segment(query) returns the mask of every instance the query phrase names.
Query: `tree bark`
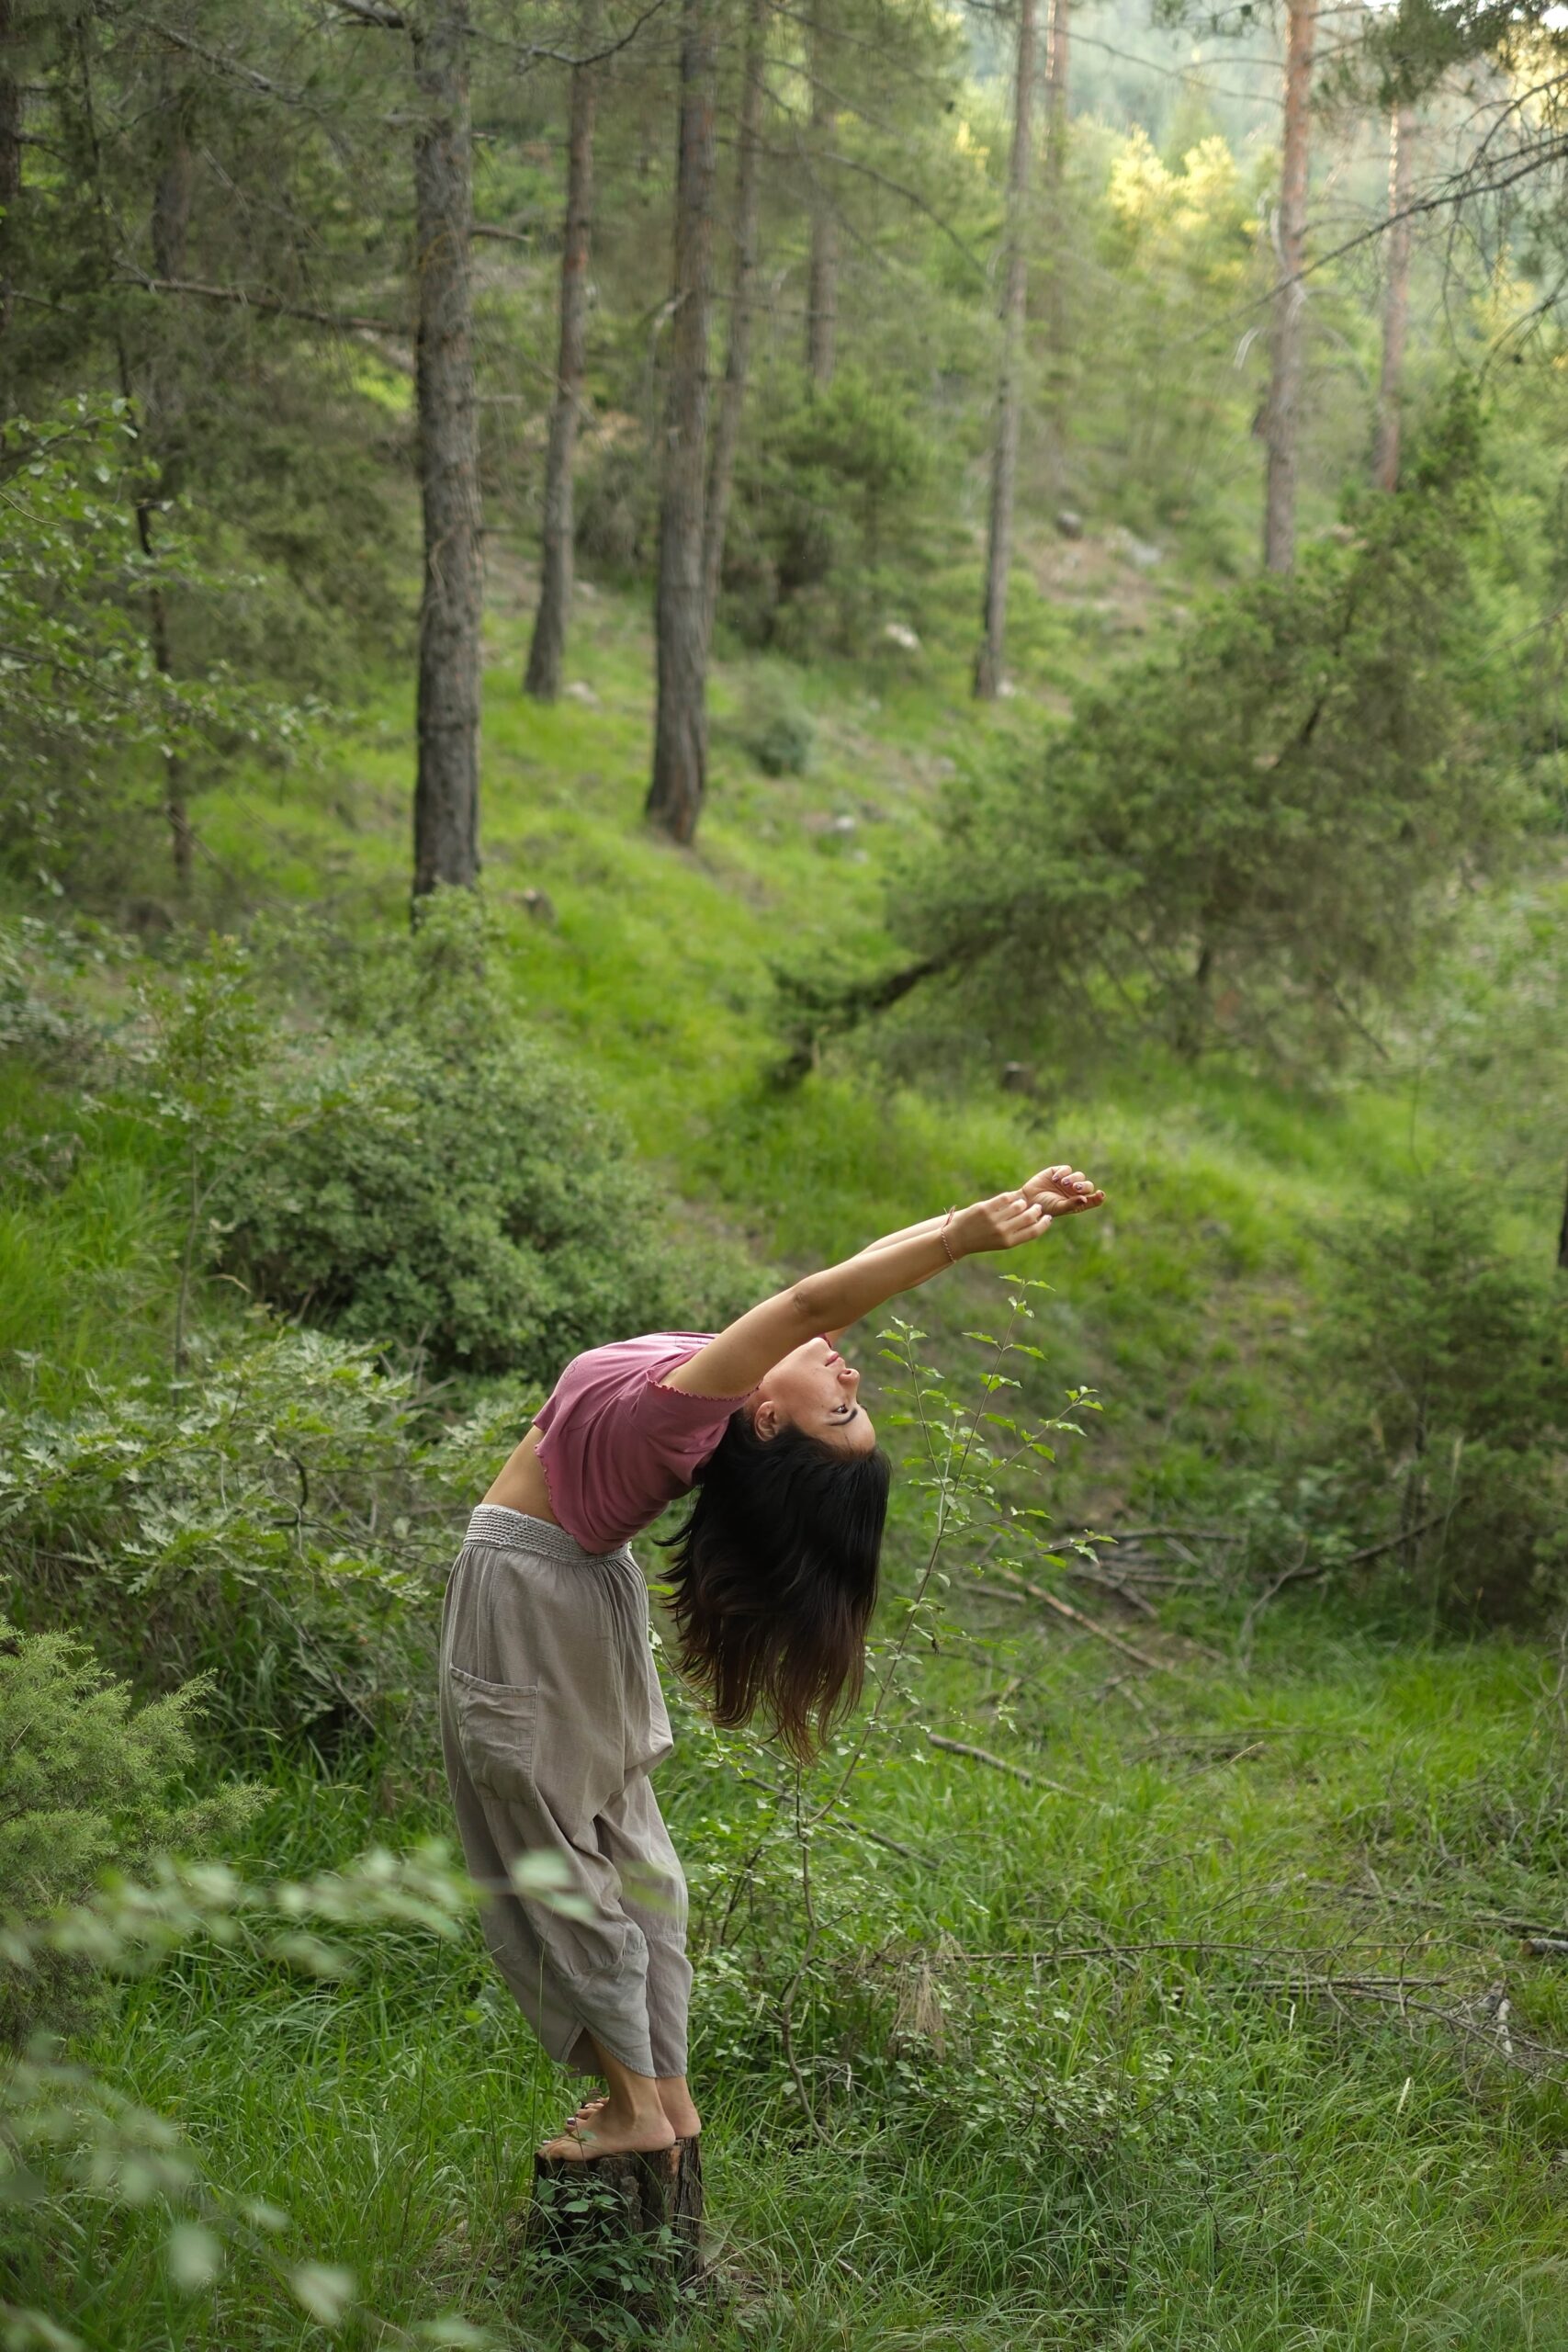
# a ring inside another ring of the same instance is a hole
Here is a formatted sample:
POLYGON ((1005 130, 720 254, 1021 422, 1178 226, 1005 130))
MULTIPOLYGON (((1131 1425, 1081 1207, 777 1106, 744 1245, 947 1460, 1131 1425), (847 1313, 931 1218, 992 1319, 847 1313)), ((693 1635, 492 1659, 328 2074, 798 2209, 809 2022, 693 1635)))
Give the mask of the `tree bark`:
POLYGON ((810 237, 807 277, 807 366, 812 383, 825 388, 832 379, 836 360, 838 269, 838 232, 826 176, 833 133, 833 107, 826 83, 824 22, 829 0, 812 0, 807 30, 807 63, 810 79, 810 237))
POLYGON ((1387 492, 1396 490, 1400 468, 1402 379, 1407 326, 1412 222, 1408 216, 1415 120, 1413 107, 1401 104, 1391 114, 1390 223, 1387 236, 1383 331, 1372 470, 1375 487, 1387 492))
POLYGON ((413 893, 416 900, 444 884, 471 888, 477 883, 482 562, 469 252, 472 204, 468 0, 430 0, 413 28, 414 75, 420 119, 414 143, 417 322, 416 389, 423 534, 423 571, 419 630, 413 893))
POLYGON ((632 2315, 644 2323, 656 2318, 660 2289, 698 2285, 705 2272, 700 2232, 705 2211, 700 2139, 679 2141, 664 2154, 617 2155, 584 2160, 536 2157, 534 2199, 527 2217, 525 2238, 569 2258, 619 2254, 621 2260, 604 2267, 616 2280, 614 2292, 632 2307, 632 2315), (643 2256, 641 2291, 626 2283, 625 2256, 640 2242, 643 2256))
POLYGON ((23 182, 22 164, 23 99, 19 71, 19 28, 16 20, 15 0, 0 0, 0 385, 7 388, 1 414, 10 411, 8 386, 12 370, 9 340, 15 305, 14 256, 16 250, 16 217, 23 182))
POLYGON ((1304 344, 1304 292, 1299 277, 1303 263, 1309 157, 1310 108, 1317 0, 1289 0, 1283 136, 1276 258, 1279 278, 1273 307, 1270 383, 1265 415, 1267 452, 1264 522, 1264 560, 1267 569, 1285 573, 1293 569, 1301 401, 1304 344))
POLYGON ((711 641, 721 576, 728 519, 748 376, 758 258, 764 41, 769 0, 749 0, 739 120, 733 263, 726 371, 717 407, 706 494, 704 560, 704 628, 705 640, 711 641))
MULTIPOLYGON (((525 680, 525 690, 536 700, 552 701, 558 695, 573 582, 573 468, 584 370, 588 296, 588 269, 593 200, 593 135, 599 74, 594 63, 580 63, 571 70, 569 113, 567 184, 560 283, 558 371, 550 420, 545 481, 540 592, 525 680)), ((592 49, 597 20, 596 0, 583 0, 578 34, 584 54, 592 49)))
POLYGON ((708 358, 713 269, 716 39, 713 0, 682 0, 678 173, 676 196, 673 310, 662 473, 656 612, 657 706, 653 769, 645 813, 683 844, 693 839, 705 792, 707 739, 704 566, 705 482, 709 396, 708 358))
POLYGON ((1044 82, 1045 117, 1043 171, 1047 257, 1043 293, 1044 327, 1048 362, 1044 402, 1048 452, 1054 492, 1059 495, 1064 486, 1064 452, 1069 428, 1066 363, 1070 341, 1067 294, 1067 225, 1064 197, 1068 127, 1071 0, 1051 0, 1047 27, 1044 82))
POLYGON ((1032 138, 1037 0, 1018 0, 1014 122, 1010 164, 1001 311, 1002 344, 998 373, 993 450, 987 558, 982 618, 982 637, 975 668, 974 693, 983 699, 996 699, 1003 687, 1009 566, 1010 561, 1020 420, 1020 402, 1027 286, 1026 223, 1032 138))
MULTIPOLYGON (((164 85, 161 102, 160 162, 151 210, 150 232, 155 269, 160 277, 180 279, 186 270, 194 182, 190 94, 185 88, 164 85)), ((161 505, 176 495, 182 467, 181 441, 185 404, 177 361, 155 349, 145 380, 142 416, 148 451, 157 467, 156 503, 161 505)), ((176 752, 164 753, 164 797, 176 891, 181 898, 189 896, 193 876, 194 843, 186 764, 176 752)), ((149 622, 154 662, 162 676, 174 674, 173 641, 166 598, 156 579, 149 588, 149 622)), ((139 537, 144 555, 152 556, 153 496, 143 496, 136 507, 139 537)))

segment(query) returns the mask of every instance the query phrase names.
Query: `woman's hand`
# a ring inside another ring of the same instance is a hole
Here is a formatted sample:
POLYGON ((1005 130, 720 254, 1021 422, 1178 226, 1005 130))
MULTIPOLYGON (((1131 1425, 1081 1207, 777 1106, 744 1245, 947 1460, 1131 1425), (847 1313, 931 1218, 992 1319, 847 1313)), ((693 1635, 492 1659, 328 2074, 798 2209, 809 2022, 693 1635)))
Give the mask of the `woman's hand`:
POLYGON ((1082 1171, 1072 1169, 1069 1163, 1047 1167, 1028 1179, 1021 1190, 1026 1198, 1043 1204, 1053 1218, 1100 1206, 1106 1195, 1082 1171))
POLYGON ((954 1258, 1010 1250, 1044 1235, 1052 1222, 1052 1215, 1042 1200, 1030 1200, 1022 1190, 1002 1193, 963 1209, 951 1219, 942 1237, 954 1258))
POLYGON ((976 1204, 953 1216, 945 1236, 954 1256, 978 1254, 1012 1249, 1044 1235, 1055 1217, 1100 1205, 1106 1195, 1081 1171, 1061 1163, 1037 1172, 1021 1188, 976 1204))

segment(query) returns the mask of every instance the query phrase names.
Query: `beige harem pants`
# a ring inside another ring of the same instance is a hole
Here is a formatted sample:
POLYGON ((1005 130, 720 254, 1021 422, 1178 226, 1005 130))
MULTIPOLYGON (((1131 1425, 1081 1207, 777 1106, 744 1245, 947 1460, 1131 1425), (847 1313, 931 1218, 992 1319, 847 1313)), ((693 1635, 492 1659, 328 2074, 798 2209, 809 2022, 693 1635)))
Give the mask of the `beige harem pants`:
POLYGON ((685 1955, 685 1883, 647 1775, 673 1746, 651 1651, 646 1584, 629 1551, 592 1555, 558 1526, 488 1503, 476 1508, 447 1587, 441 1645, 441 1722, 446 1770, 468 1870, 479 1887, 488 1947, 504 1980, 552 2059, 590 2072, 595 2064, 586 2034, 632 2071, 660 2076, 684 2075, 691 1970, 685 1955), (562 1859, 586 1917, 568 1918, 511 1884, 508 1866, 520 1855, 546 1852, 562 1859))

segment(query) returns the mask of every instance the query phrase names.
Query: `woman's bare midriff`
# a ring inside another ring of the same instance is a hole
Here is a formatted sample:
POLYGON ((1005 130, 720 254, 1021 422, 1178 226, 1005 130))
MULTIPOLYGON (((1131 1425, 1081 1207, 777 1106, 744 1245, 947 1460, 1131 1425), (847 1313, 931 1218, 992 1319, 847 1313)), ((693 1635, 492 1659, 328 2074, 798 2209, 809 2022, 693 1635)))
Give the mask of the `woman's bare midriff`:
POLYGON ((552 1509, 544 1468, 538 1458, 540 1430, 533 1427, 513 1453, 482 1499, 486 1503, 499 1505, 551 1523, 559 1524, 552 1509))

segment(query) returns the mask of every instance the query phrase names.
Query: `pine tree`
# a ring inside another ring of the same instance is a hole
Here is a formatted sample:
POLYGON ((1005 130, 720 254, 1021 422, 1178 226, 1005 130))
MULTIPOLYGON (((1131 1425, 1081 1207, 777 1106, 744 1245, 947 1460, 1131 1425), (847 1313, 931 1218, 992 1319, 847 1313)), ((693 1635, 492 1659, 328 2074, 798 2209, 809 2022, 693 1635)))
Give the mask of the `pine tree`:
POLYGON ((1001 308, 1002 336, 993 445, 988 543, 982 619, 982 639, 975 667, 974 692, 981 698, 995 699, 1003 687, 1009 565, 1010 561, 1020 421, 1021 380, 1027 288, 1026 218, 1032 154, 1036 24, 1035 0, 1018 0, 1014 119, 1010 164, 1001 308))
POLYGON ((1310 143, 1310 111, 1318 0, 1289 0, 1284 94, 1284 123, 1275 259, 1278 273, 1270 345, 1270 380, 1264 422, 1267 453, 1264 522, 1264 561, 1269 571, 1289 571, 1294 563, 1300 421, 1304 354, 1305 295, 1300 279, 1305 254, 1305 226, 1310 143))
POLYGON ((705 793, 707 741, 704 536, 707 424, 709 401, 708 353, 713 286, 716 42, 713 0, 682 0, 672 320, 664 441, 656 605, 657 702, 653 769, 645 813, 681 842, 691 842, 705 793))
POLYGON ((583 54, 570 72, 567 150, 567 181, 560 276, 558 350, 556 385, 550 413, 544 492, 540 590, 525 681, 525 691, 537 700, 553 701, 558 694, 572 591, 574 516, 573 468, 584 371, 588 300, 588 269, 593 199, 593 141, 599 71, 592 53, 597 28, 596 0, 584 0, 577 32, 583 54))
POLYGON ((423 569, 419 633, 413 890, 416 899, 444 884, 471 887, 477 882, 480 692, 481 537, 469 259, 472 206, 468 0, 430 0, 412 23, 418 121, 414 144, 416 333, 419 462, 423 528, 423 569))

